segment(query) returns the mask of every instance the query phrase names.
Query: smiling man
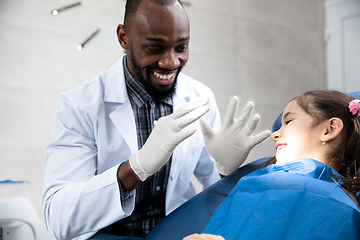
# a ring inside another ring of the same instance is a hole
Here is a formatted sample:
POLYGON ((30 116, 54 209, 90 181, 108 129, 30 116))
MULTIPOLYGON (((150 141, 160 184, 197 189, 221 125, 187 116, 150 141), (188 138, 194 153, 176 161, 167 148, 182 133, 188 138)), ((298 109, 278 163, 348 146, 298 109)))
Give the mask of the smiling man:
POLYGON ((181 73, 182 69, 188 60, 189 52, 189 20, 183 7, 178 0, 128 0, 126 4, 124 23, 117 26, 117 36, 121 46, 127 53, 120 59, 109 70, 94 76, 78 86, 61 94, 57 107, 51 135, 51 142, 46 149, 43 206, 44 217, 49 232, 57 239, 142 239, 159 222, 167 215, 196 194, 195 189, 191 182, 192 174, 206 188, 220 179, 219 173, 226 175, 238 168, 244 161, 251 148, 266 138, 270 133, 256 137, 250 136, 259 120, 256 116, 249 124, 245 124, 252 112, 253 104, 249 105, 236 125, 242 131, 226 130, 232 124, 238 100, 232 101, 224 132, 231 136, 224 137, 212 134, 220 129, 220 117, 214 96, 211 90, 203 84, 181 73), (200 124, 198 120, 201 116, 205 133, 216 157, 216 164, 206 148, 200 124), (237 144, 228 144, 222 139, 233 139, 237 144))
POLYGON ((178 1, 145 1, 141 4, 137 4, 138 0, 133 2, 128 2, 128 12, 131 9, 137 9, 136 14, 128 13, 123 25, 119 25, 117 31, 118 37, 120 44, 127 52, 126 63, 131 75, 142 84, 153 99, 160 101, 167 98, 171 98, 175 91, 177 78, 181 70, 188 61, 190 32, 188 18, 184 9, 178 1), (162 4, 160 8, 158 4, 162 4))
POLYGON ((206 188, 221 178, 214 166, 214 161, 206 149, 198 120, 203 115, 215 131, 220 128, 220 116, 212 91, 201 83, 181 73, 182 69, 188 60, 190 33, 188 16, 178 0, 128 0, 126 4, 124 23, 119 25, 116 32, 121 47, 126 50, 126 54, 107 71, 94 76, 78 86, 61 94, 57 108, 50 143, 46 150, 43 207, 46 224, 49 231, 56 239, 124 239, 141 239, 165 216, 196 194, 191 179, 193 173, 206 188))

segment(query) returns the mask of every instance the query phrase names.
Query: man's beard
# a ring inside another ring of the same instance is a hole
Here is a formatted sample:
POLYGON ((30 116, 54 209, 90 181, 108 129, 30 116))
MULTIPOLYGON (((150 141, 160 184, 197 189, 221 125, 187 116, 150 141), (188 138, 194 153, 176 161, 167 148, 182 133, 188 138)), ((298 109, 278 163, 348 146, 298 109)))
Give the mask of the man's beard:
POLYGON ((130 60, 134 69, 136 76, 135 76, 140 83, 145 87, 146 91, 151 97, 154 102, 159 103, 168 100, 172 99, 172 98, 176 91, 176 87, 178 76, 184 65, 183 63, 178 69, 176 73, 174 81, 170 89, 164 90, 166 91, 161 91, 157 90, 154 86, 152 86, 150 82, 145 80, 145 79, 142 74, 141 68, 137 62, 131 48, 130 60))

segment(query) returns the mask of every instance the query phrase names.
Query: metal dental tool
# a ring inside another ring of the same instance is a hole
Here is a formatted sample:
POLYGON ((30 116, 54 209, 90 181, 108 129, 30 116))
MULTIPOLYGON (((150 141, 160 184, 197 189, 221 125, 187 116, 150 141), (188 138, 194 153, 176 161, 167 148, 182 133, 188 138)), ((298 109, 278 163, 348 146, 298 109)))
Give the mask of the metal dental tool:
POLYGON ((83 50, 82 49, 88 41, 90 41, 100 30, 101 29, 97 29, 91 36, 86 39, 83 43, 78 45, 76 48, 79 52, 83 50))
POLYGON ((51 13, 51 14, 55 16, 56 15, 60 12, 67 9, 77 6, 81 4, 81 2, 79 2, 66 6, 56 9, 52 10, 51 13))

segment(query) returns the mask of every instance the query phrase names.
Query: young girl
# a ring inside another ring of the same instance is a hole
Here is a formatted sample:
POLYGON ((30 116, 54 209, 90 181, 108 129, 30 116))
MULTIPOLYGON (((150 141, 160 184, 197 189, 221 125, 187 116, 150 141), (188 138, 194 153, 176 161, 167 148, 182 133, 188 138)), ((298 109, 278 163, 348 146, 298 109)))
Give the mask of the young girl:
POLYGON ((275 157, 268 162, 269 165, 242 178, 225 200, 217 209, 203 231, 207 235, 191 235, 185 239, 216 239, 214 235, 222 236, 225 240, 239 239, 360 239, 360 217, 359 204, 356 198, 360 193, 360 101, 337 91, 312 91, 296 97, 285 108, 282 118, 281 128, 271 135, 275 141, 276 153, 275 157))
MULTIPOLYGON (((342 176, 338 176, 340 181, 334 180, 351 197, 360 209, 360 205, 354 197, 354 195, 358 195, 360 190, 360 173, 359 169, 360 165, 360 101, 352 97, 337 91, 312 91, 296 97, 288 104, 283 116, 281 129, 273 133, 272 137, 276 142, 276 147, 277 151, 275 157, 277 164, 289 162, 293 160, 305 158, 312 158, 327 165, 337 171, 342 176), (284 146, 281 139, 281 135, 289 135, 290 128, 295 129, 289 123, 293 121, 291 109, 293 108, 297 109, 304 113, 302 116, 310 121, 311 125, 305 126, 304 121, 302 126, 299 120, 292 124, 300 124, 300 127, 308 128, 312 134, 316 134, 316 129, 320 130, 320 137, 323 133, 320 143, 324 146, 319 146, 319 140, 310 138, 301 139, 306 130, 293 134, 303 143, 293 149, 286 149, 288 151, 295 151, 291 154, 284 154, 285 151, 281 151, 284 146), (301 149, 307 147, 307 152, 301 149), (314 145, 311 141, 315 141, 314 145)), ((274 161, 273 158, 269 163, 274 161)))

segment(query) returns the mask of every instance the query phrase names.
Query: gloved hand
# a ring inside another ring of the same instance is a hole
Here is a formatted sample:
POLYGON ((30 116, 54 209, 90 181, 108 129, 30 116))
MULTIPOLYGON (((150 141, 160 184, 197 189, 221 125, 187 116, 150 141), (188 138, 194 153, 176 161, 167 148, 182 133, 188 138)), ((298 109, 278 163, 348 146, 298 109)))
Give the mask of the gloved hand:
POLYGON ((177 145, 197 131, 196 130, 195 126, 188 126, 209 111, 210 107, 206 105, 209 101, 209 97, 202 97, 193 100, 180 108, 172 114, 159 119, 144 145, 139 151, 129 158, 129 162, 131 167, 141 180, 145 181, 147 177, 152 175, 159 170, 162 166, 166 164, 177 145))
POLYGON ((201 126, 204 136, 205 143, 208 150, 211 155, 215 160, 215 167, 219 173, 225 176, 231 173, 240 167, 245 160, 252 148, 267 138, 271 132, 267 130, 255 136, 251 136, 257 125, 260 118, 256 113, 250 121, 249 118, 253 110, 254 106, 253 102, 248 102, 243 111, 242 115, 238 118, 234 119, 235 114, 238 104, 238 97, 233 97, 230 102, 227 111, 224 121, 219 131, 216 134, 204 118, 200 119, 201 126))

